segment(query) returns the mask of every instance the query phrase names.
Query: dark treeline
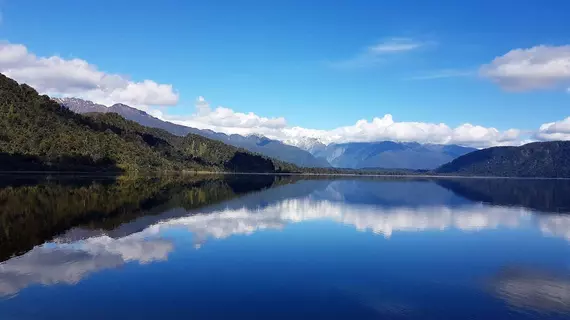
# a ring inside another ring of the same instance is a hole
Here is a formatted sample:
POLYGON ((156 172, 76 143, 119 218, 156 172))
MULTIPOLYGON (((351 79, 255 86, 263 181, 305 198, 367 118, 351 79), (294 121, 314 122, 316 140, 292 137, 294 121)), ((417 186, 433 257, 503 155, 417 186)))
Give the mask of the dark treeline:
POLYGON ((433 181, 441 186, 450 190, 456 194, 472 201, 487 203, 493 205, 524 207, 535 210, 550 213, 570 213, 570 180, 536 179, 501 179, 460 178, 456 179, 436 179, 433 181))
POLYGON ((47 179, 43 178, 35 183, 28 179, 21 183, 12 180, 13 186, 5 186, 0 189, 0 261, 26 252, 35 246, 50 240, 73 227, 109 230, 113 229, 124 223, 143 216, 161 213, 171 208, 195 209, 233 198, 241 194, 262 190, 274 186, 294 182, 297 178, 265 175, 247 176, 194 175, 186 175, 179 177, 163 177, 134 179, 121 177, 116 179, 47 179))
POLYGON ((472 152, 457 158, 449 163, 442 166, 435 173, 480 176, 525 177, 570 178, 570 141, 553 141, 551 142, 541 142, 531 143, 518 147, 495 147, 472 152))

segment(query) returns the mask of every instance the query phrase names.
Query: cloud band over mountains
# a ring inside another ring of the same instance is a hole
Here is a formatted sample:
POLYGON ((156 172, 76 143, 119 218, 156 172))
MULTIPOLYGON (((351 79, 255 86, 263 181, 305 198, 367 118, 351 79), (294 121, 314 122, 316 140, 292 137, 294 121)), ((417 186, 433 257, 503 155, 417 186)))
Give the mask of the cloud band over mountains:
MULTIPOLYGON (((362 119, 353 124, 328 130, 323 130, 290 126, 284 117, 268 118, 252 113, 241 113, 225 107, 212 108, 204 98, 198 98, 195 113, 186 116, 172 115, 157 106, 178 105, 179 96, 171 84, 161 84, 151 80, 133 81, 121 75, 104 72, 86 61, 77 58, 67 59, 58 56, 40 57, 32 53, 24 45, 5 42, 0 44, 0 71, 10 77, 30 85, 45 94, 67 97, 71 96, 83 98, 105 105, 124 103, 143 110, 160 119, 200 129, 208 129, 229 134, 260 134, 295 145, 302 145, 308 137, 326 143, 365 142, 388 140, 392 141, 463 145, 481 148, 502 145, 519 145, 528 141, 570 140, 570 118, 541 125, 538 129, 525 130, 513 129, 504 130, 468 123, 453 127, 443 123, 409 122, 397 122, 390 113, 370 120, 362 119)), ((539 46, 534 48, 513 50, 480 68, 480 74, 508 90, 531 90, 562 84, 570 79, 570 46, 555 47, 539 46)), ((398 39, 389 43, 382 43, 367 50, 382 54, 418 49, 422 45, 407 39, 398 39)))
POLYGON ((72 96, 77 96, 103 104, 125 103, 138 106, 173 105, 178 104, 178 95, 170 84, 159 84, 151 80, 145 80, 137 82, 132 81, 121 75, 106 73, 84 60, 78 59, 65 59, 58 56, 44 57, 39 57, 29 52, 25 45, 2 42, 0 46, 0 71, 7 76, 30 85, 42 93, 51 95, 72 96))

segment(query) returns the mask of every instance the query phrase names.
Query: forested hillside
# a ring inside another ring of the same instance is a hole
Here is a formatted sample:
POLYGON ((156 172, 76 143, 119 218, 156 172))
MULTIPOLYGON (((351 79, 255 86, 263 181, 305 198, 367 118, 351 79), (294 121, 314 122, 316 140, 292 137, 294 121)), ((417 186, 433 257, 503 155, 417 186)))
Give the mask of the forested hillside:
POLYGON ((127 120, 114 113, 78 115, 44 95, 40 95, 32 88, 25 84, 20 85, 15 81, 0 74, 0 171, 50 170, 75 171, 130 171, 153 170, 196 170, 219 171, 264 172, 279 172, 300 171, 296 166, 269 159, 223 143, 192 134, 182 137, 176 136, 160 129, 149 128, 127 120))
POLYGON ((227 144, 282 161, 294 164, 301 167, 330 167, 330 165, 325 159, 317 159, 309 152, 294 146, 288 145, 276 140, 261 136, 243 136, 235 134, 228 135, 220 132, 215 132, 211 130, 203 130, 176 124, 156 118, 143 111, 124 104, 115 104, 109 107, 78 98, 55 98, 54 100, 71 110, 79 114, 90 113, 117 113, 126 119, 134 121, 144 126, 154 128, 163 129, 175 135, 181 136, 185 136, 191 133, 227 144))
POLYGON ((491 176, 526 177, 535 177, 566 178, 570 177, 570 141, 554 141, 552 142, 539 142, 527 144, 519 147, 496 147, 475 151, 462 156, 442 166, 435 173, 468 175, 491 176))

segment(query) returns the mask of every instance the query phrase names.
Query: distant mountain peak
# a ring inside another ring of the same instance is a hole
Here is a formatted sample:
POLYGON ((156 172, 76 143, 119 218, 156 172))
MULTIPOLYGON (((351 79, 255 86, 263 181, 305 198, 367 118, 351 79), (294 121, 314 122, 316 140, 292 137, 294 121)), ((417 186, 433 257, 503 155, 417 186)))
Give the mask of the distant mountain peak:
POLYGON ((91 113, 95 112, 100 113, 105 113, 109 111, 109 108, 104 105, 95 103, 93 101, 72 97, 67 97, 63 98, 51 98, 61 105, 77 113, 91 113))
POLYGON ((112 107, 123 107, 131 109, 135 109, 125 104, 121 103, 116 103, 111 106, 112 107))
POLYGON ((248 134, 247 137, 249 137, 261 139, 268 139, 267 137, 259 133, 250 133, 252 134, 248 134))
POLYGON ((315 157, 325 159, 335 167, 357 169, 368 168, 401 169, 433 169, 475 149, 451 145, 450 146, 421 144, 416 142, 406 142, 384 141, 362 142, 333 143, 328 145, 324 145, 315 139, 308 138, 303 140, 296 140, 296 145, 308 151, 315 157))
POLYGON ((125 104, 119 103, 115 103, 117 104, 113 104, 109 109, 114 110, 122 110, 124 111, 138 113, 138 114, 150 116, 148 113, 142 110, 129 106, 125 104))
POLYGON ((297 137, 295 138, 290 138, 286 140, 282 141, 286 144, 290 145, 306 150, 310 152, 316 148, 326 147, 324 146, 328 145, 325 143, 320 139, 313 137, 297 137))

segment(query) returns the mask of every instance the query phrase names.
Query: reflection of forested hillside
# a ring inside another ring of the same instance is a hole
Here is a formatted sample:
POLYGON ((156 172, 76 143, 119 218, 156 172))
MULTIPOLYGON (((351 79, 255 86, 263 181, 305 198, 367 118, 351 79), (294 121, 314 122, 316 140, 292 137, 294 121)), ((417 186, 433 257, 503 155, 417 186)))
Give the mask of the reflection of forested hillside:
POLYGON ((461 196, 470 200, 487 203, 495 205, 514 206, 519 206, 546 212, 554 212, 563 213, 570 212, 570 180, 548 180, 526 179, 437 179, 437 184, 450 190, 461 196))
POLYGON ((183 177, 104 180, 83 179, 79 180, 49 180, 43 179, 32 185, 30 179, 19 183, 15 180, 11 186, 3 186, 0 190, 0 259, 3 260, 13 255, 20 254, 76 226, 108 230, 141 216, 157 214, 174 207, 179 207, 189 210, 216 203, 250 192, 293 181, 289 178, 270 176, 222 176, 195 175, 183 177))

